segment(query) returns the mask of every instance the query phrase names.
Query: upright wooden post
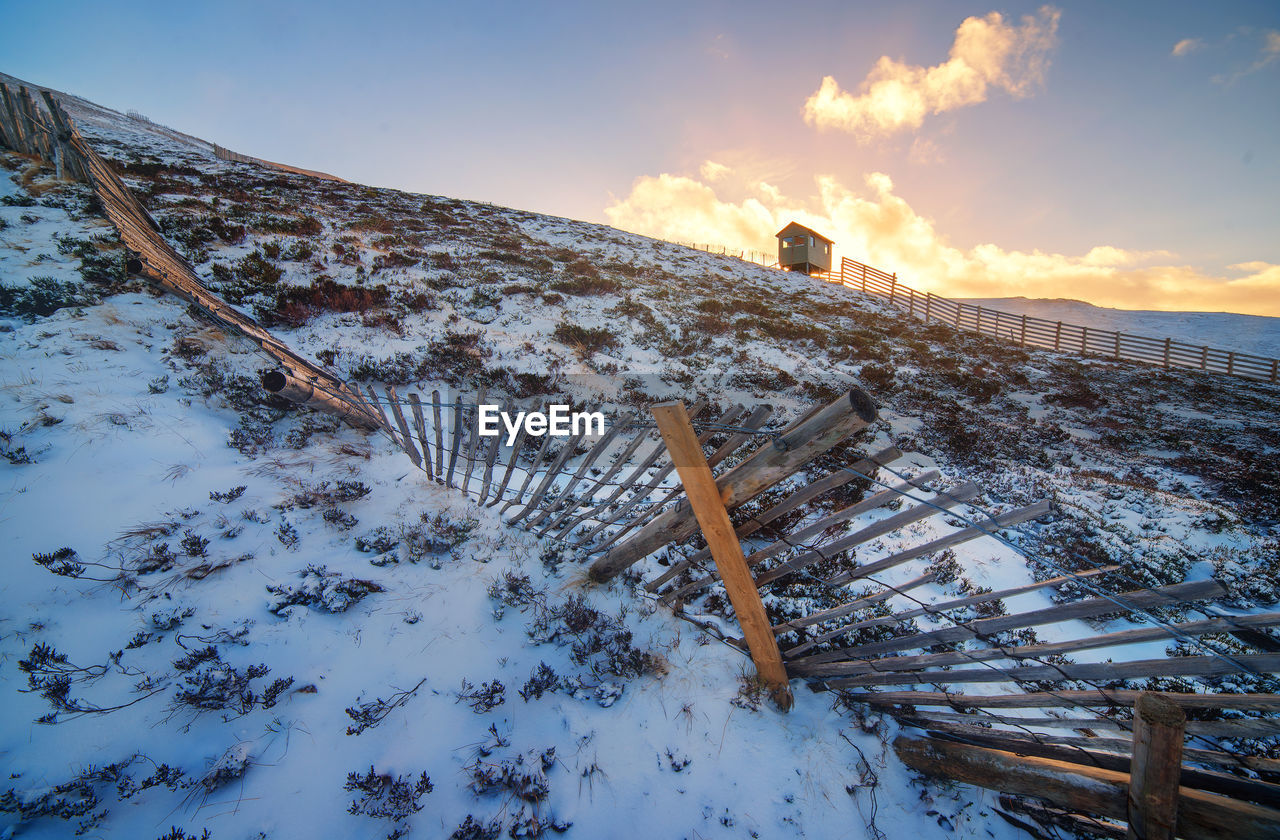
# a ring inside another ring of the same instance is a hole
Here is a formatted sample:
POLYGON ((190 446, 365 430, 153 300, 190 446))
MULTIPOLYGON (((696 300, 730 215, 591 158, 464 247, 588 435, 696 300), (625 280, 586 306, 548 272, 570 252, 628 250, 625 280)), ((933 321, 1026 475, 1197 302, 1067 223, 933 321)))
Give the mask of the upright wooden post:
POLYGON ((1060 348, 1062 327, 1062 322, 1060 321, 1056 323, 1054 350, 1059 352, 1060 348))
POLYGON ((926 293, 925 308, 924 321, 927 325, 929 321, 931 308, 932 293, 926 293))
POLYGON ((1156 692, 1143 692, 1137 697, 1133 722, 1133 749, 1128 797, 1128 840, 1173 840, 1176 829, 1185 723, 1185 714, 1181 707, 1156 692))
POLYGON ((1280 360, 1272 359, 1271 363, 1270 384, 1276 384, 1278 380, 1277 373, 1278 375, 1278 367, 1280 367, 1280 360))
POLYGON ((1020 347, 1026 348, 1026 341, 1027 315, 1022 313, 1021 320, 1021 329, 1019 343, 1020 347))
POLYGON ((758 674, 768 687, 776 704, 784 711, 789 710, 793 701, 784 664, 757 588, 746 564, 742 549, 722 500, 721 495, 683 404, 677 401, 653 406, 652 412, 682 483, 691 507, 706 540, 742 630, 758 674))
POLYGON ((1163 366, 1166 370, 1170 368, 1170 361, 1171 337, 1167 337, 1164 341, 1163 358, 1163 366))
POLYGON ((1205 371, 1207 366, 1207 358, 1209 349, 1208 346, 1202 346, 1201 358, 1200 363, 1200 370, 1205 371))
POLYGON ((866 291, 867 269, 866 264, 861 264, 861 290, 865 295, 866 291))

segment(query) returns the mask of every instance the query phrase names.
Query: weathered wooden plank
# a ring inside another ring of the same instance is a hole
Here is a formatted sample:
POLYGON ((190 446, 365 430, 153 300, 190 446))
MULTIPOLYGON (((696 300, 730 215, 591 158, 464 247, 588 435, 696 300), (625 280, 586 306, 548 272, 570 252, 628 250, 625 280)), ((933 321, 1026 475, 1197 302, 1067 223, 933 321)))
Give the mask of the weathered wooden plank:
MULTIPOLYGON (((863 693, 847 692, 846 699, 879 707, 910 706, 947 706, 958 709, 981 708, 1023 708, 1089 706, 1093 705, 1130 706, 1136 701, 1139 691, 1114 689, 1099 689, 988 695, 976 695, 935 691, 906 691, 863 693)), ((1256 710, 1280 712, 1280 694, 1217 694, 1164 693, 1167 699, 1185 708, 1202 708, 1256 710)))
POLYGON ((462 398, 462 394, 459 392, 453 396, 452 427, 452 435, 446 480, 446 486, 455 488, 454 479, 455 470, 462 444, 464 429, 462 398))
MULTIPOLYGON (((498 433, 490 442, 485 459, 484 466, 483 480, 480 492, 479 504, 484 505, 487 500, 493 477, 493 468, 502 445, 502 432, 500 428, 498 433)), ((510 402, 503 402, 502 407, 502 412, 509 412, 510 402)), ((477 430, 480 425, 477 421, 477 430)))
POLYGON ((517 465, 524 441, 527 433, 525 424, 521 423, 509 451, 508 460, 501 480, 495 491, 494 497, 488 506, 492 507, 504 501, 506 488, 517 465))
POLYGON ((1158 693, 1145 692, 1137 699, 1133 723, 1133 748, 1128 795, 1129 836, 1138 840, 1175 840, 1185 722, 1185 713, 1180 707, 1162 699, 1158 693))
MULTIPOLYGON (((817 655, 800 661, 813 663, 833 661, 837 659, 860 659, 900 650, 944 644, 993 635, 1000 632, 1071 620, 1089 618, 1126 610, 1110 598, 1098 597, 1027 612, 975 620, 966 625, 922 631, 912 635, 879 641, 817 655)), ((1204 580, 1150 589, 1129 591, 1114 597, 1131 608, 1145 608, 1217 598, 1225 594, 1225 588, 1215 580, 1204 580)))
POLYGON ((438 389, 432 389, 432 407, 436 453, 435 470, 437 481, 442 482, 444 475, 444 458, 443 425, 441 411, 441 396, 438 389))
MULTIPOLYGON (((668 463, 644 481, 642 486, 637 487, 633 495, 606 519, 600 519, 599 524, 573 545, 580 547, 589 544, 605 529, 621 521, 636 507, 650 498, 656 489, 675 469, 674 463, 668 463)), ((620 528, 607 536, 601 543, 591 547, 592 552, 602 551, 643 522, 657 510, 657 505, 650 503, 620 528)), ((723 425, 733 421, 745 410, 740 404, 729 408, 716 422, 723 425)), ((717 433, 711 428, 699 434, 699 443, 704 444, 717 433)), ((664 445, 656 454, 664 454, 668 452, 664 445)))
MULTIPOLYGON (((797 675, 851 675, 889 671, 896 672, 942 667, 1003 659, 1034 659, 1092 649, 1103 648, 1170 638, 1170 632, 1163 627, 1151 626, 1089 636, 1065 641, 1008 647, 996 647, 909 656, 897 656, 883 659, 865 660, 811 666, 816 672, 811 674, 804 665, 793 665, 793 671, 797 675)), ((1263 627, 1280 625, 1280 612, 1226 618, 1214 618, 1171 625, 1177 633, 1191 637, 1209 633, 1228 632, 1234 627, 1263 627)))
POLYGON ((1050 504, 1046 499, 1025 507, 999 514, 993 518, 980 521, 976 526, 969 526, 919 546, 899 552, 877 561, 859 566, 829 578, 824 582, 829 586, 843 586, 853 581, 866 578, 913 559, 982 537, 987 536, 1001 529, 1043 516, 1049 512, 1050 504))
POLYGON ((406 395, 410 403, 416 432, 421 445, 423 460, 423 467, 430 481, 434 481, 435 477, 422 405, 418 393, 410 392, 406 395))
MULTIPOLYGON (((901 716, 917 725, 959 724, 972 726, 995 724, 1014 726, 1023 732, 1065 729, 1084 730, 1095 733, 1102 733, 1109 730, 1120 730, 1127 738, 1134 728, 1134 721, 1097 717, 1030 717, 1001 715, 985 711, 973 714, 944 712, 917 713, 901 716)), ((1194 735, 1216 738, 1255 738, 1270 737, 1280 733, 1280 720, 1271 717, 1235 719, 1215 721, 1193 721, 1185 723, 1185 732, 1194 735)))
MULTIPOLYGON (((881 617, 877 617, 847 624, 809 640, 785 652, 787 656, 795 656, 822 642, 843 634, 868 627, 894 624, 927 614, 935 614, 1015 596, 1080 579, 1085 579, 1117 569, 1117 564, 1076 574, 1062 576, 1034 583, 999 591, 989 592, 941 603, 931 604, 881 617)), ((853 609, 846 609, 849 605, 817 613, 789 624, 793 627, 801 627, 861 609, 865 604, 854 603, 853 609)), ((883 593, 885 599, 897 593, 893 590, 883 593)))
MULTIPOLYGON (((757 450, 745 460, 716 480, 727 509, 735 508, 782 480, 850 435, 869 425, 877 415, 875 405, 869 394, 855 389, 814 415, 811 419, 757 450)), ((598 582, 609 580, 634 563, 666 544, 687 538, 696 530, 696 522, 688 506, 678 506, 654 518, 636 535, 593 563, 590 572, 591 579, 598 582)))
MULTIPOLYGON (((544 433, 539 447, 519 489, 512 499, 507 502, 500 510, 500 514, 503 514, 515 504, 523 503, 524 495, 541 466, 544 456, 550 446, 551 436, 544 433)), ((549 404, 544 404, 543 408, 545 412, 549 404)))
POLYGON ((785 669, 762 602, 746 565, 744 556, 709 466, 683 405, 674 401, 653 406, 652 412, 677 470, 687 498, 712 552, 759 676, 769 688, 776 704, 785 711, 790 708, 793 702, 785 669))
MULTIPOLYGON (((626 412, 592 446, 585 455, 568 483, 545 508, 542 512, 528 522, 528 527, 532 529, 552 516, 570 497, 587 472, 624 428, 629 425, 634 415, 626 412)), ((558 521, 558 517, 541 530, 539 534, 544 534, 558 521)))
POLYGON ((485 391, 483 387, 477 391, 476 406, 476 415, 473 422, 468 423, 465 460, 464 470, 465 474, 461 482, 462 492, 468 493, 473 474, 478 448, 483 445, 484 440, 479 434, 479 406, 485 404, 485 391))
MULTIPOLYGON (((591 509, 573 519, 556 534, 556 539, 564 539, 575 528, 611 507, 627 490, 633 489, 636 483, 642 479, 644 474, 666 451, 664 443, 659 439, 654 448, 642 459, 636 467, 610 494, 606 499, 591 509)), ((691 418, 696 418, 709 405, 704 401, 699 401, 689 408, 688 412, 691 418)), ((626 461, 635 451, 629 446, 627 451, 614 465, 624 466, 626 461)), ((638 436, 634 443, 638 448, 638 442, 645 436, 638 436)), ((616 521, 617 513, 609 521, 616 521)), ((582 545, 580 540, 575 546, 582 545)))
POLYGON ((1106 680, 1161 676, 1216 676, 1239 673, 1236 662, 1257 671, 1280 672, 1280 654, 1250 654, 1234 656, 1228 661, 1214 656, 1171 657, 1116 663, 1072 663, 1057 665, 994 669, 985 668, 944 671, 910 672, 898 675, 880 674, 824 680, 826 688, 841 688, 924 683, 953 684, 981 682, 1028 682, 1066 680, 1106 680))
POLYGON ((585 429, 570 436, 552 463, 547 472, 523 509, 507 523, 513 525, 518 523, 537 509, 541 501, 563 470, 565 465, 574 454, 577 448, 586 434, 585 429))
POLYGON ((586 514, 581 511, 592 503, 596 493, 610 482, 643 443, 647 432, 640 428, 619 454, 613 458, 608 468, 582 492, 574 505, 566 506, 540 533, 544 535, 557 528, 561 527, 567 520, 571 520, 569 526, 557 533, 555 538, 562 539, 586 514))
MULTIPOLYGON (((1128 744, 1120 744, 1125 752, 1094 750, 1045 741, 1031 735, 974 727, 964 728, 950 727, 946 730, 926 727, 934 737, 998 749, 1019 755, 1033 756, 1106 769, 1126 773, 1130 772, 1131 758, 1128 744)), ((1280 785, 1247 779, 1225 773, 1183 765, 1181 769, 1180 785, 1272 807, 1280 807, 1280 785)), ((1195 758, 1188 752, 1184 757, 1191 760, 1203 761, 1203 755, 1195 758)), ((1229 754, 1215 754, 1224 759, 1230 759, 1229 754)), ((1109 740, 1108 745, 1121 743, 1109 740)))
MULTIPOLYGON (((938 471, 929 471, 907 481, 874 494, 852 505, 830 514, 803 528, 753 552, 747 559, 748 566, 753 567, 796 547, 802 547, 832 527, 887 504, 914 487, 919 487, 939 477, 938 471)), ((864 541, 869 540, 916 520, 938 513, 936 509, 921 506, 886 518, 884 524, 894 519, 899 523, 885 529, 879 522, 858 531, 858 535, 867 534, 864 541)), ((713 574, 685 585, 663 596, 668 601, 683 598, 712 584, 717 579, 713 574)), ((970 483, 953 489, 946 494, 936 494, 933 501, 946 497, 954 504, 964 500, 954 494, 961 494, 973 499, 978 493, 977 485, 970 483)), ((824 547, 817 547, 798 557, 794 562, 808 558, 810 563, 833 556, 824 547)), ((757 586, 768 582, 765 578, 778 570, 774 569, 757 577, 757 586)), ((775 575, 779 577, 795 569, 775 575)))
POLYGON ((382 426, 394 444, 403 450, 403 446, 397 437, 394 429, 391 424, 378 396, 372 385, 370 384, 365 386, 369 397, 368 404, 376 411, 382 426))
POLYGON ((757 576, 757 586, 763 586, 822 560, 831 559, 848 550, 913 523, 943 513, 948 509, 971 500, 981 494, 978 486, 970 481, 946 491, 939 492, 925 502, 873 523, 848 536, 838 539, 827 545, 814 548, 757 576))
MULTIPOLYGON (((747 537, 784 515, 796 509, 826 492, 845 485, 865 475, 874 475, 877 469, 902 457, 902 452, 895 447, 888 447, 872 456, 862 459, 846 469, 839 469, 795 492, 778 504, 738 525, 735 531, 740 539, 747 537)), ((711 557, 709 551, 704 548, 671 566, 659 576, 645 585, 646 591, 655 592, 686 569, 703 563, 711 557)))
POLYGON ((421 467, 421 456, 414 444, 412 436, 400 405, 398 396, 393 386, 388 385, 385 389, 385 394, 387 398, 400 433, 400 440, 402 448, 416 467, 421 467))
MULTIPOLYGON (((1118 819, 1127 819, 1129 774, 1050 759, 1016 755, 1002 751, 941 740, 899 736, 894 743, 895 750, 904 763, 918 771, 1009 793, 1039 797, 1061 807, 1118 819)), ((1177 818, 1179 835, 1187 840, 1217 840, 1228 832, 1237 840, 1274 839, 1280 836, 1280 811, 1189 788, 1179 788, 1177 818)))
POLYGON ((923 585, 936 581, 936 573, 926 573, 905 582, 891 586, 880 584, 883 588, 880 592, 863 596, 834 608, 824 610, 774 626, 773 631, 779 635, 831 619, 841 617, 894 597, 923 585))

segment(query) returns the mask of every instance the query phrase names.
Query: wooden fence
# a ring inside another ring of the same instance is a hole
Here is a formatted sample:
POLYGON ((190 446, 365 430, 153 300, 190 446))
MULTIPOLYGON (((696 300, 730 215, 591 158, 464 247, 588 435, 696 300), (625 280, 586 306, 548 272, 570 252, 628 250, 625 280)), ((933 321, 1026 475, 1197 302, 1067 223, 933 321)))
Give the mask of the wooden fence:
POLYGON ((1183 368, 1226 374, 1275 384, 1280 381, 1280 360, 1184 342, 1170 337, 1154 338, 1020 315, 919 292, 899 282, 896 276, 847 258, 842 258, 840 272, 831 274, 829 279, 865 293, 879 296, 925 322, 940 322, 961 330, 987 335, 1014 343, 1021 347, 1034 347, 1155 365, 1165 368, 1183 368))
MULTIPOLYGON (((510 524, 562 542, 590 565, 591 580, 607 581, 660 552, 665 558, 643 589, 680 611, 715 592, 727 595, 746 638, 725 640, 749 653, 785 708, 793 678, 886 711, 928 736, 899 738, 898 752, 912 767, 1011 792, 1049 798, 1051 816, 1070 821, 1083 812, 1177 827, 1178 836, 1207 837, 1229 826, 1243 838, 1280 835, 1280 786, 1227 772, 1280 773, 1280 760, 1236 753, 1235 740, 1280 735, 1277 695, 1171 695, 1174 704, 1232 711, 1235 718, 1187 722, 1184 733, 1199 745, 1182 750, 1172 793, 1149 778, 1131 693, 1114 682, 1157 677, 1211 678, 1227 675, 1261 678, 1280 672, 1280 644, 1263 630, 1280 624, 1280 613, 1234 614, 1218 603, 1225 591, 1212 579, 1158 587, 1124 584, 1117 567, 1066 569, 1035 583, 935 602, 911 594, 941 579, 939 570, 908 572, 908 564, 1049 513, 1046 501, 997 513, 965 514, 981 492, 969 481, 940 486, 936 471, 905 476, 891 466, 903 453, 891 447, 848 463, 830 458, 832 449, 876 419, 872 398, 857 389, 781 428, 769 429, 770 407, 734 406, 706 421, 704 405, 653 407, 656 420, 622 411, 605 431, 581 429, 566 437, 481 435, 475 413, 487 396, 398 394, 395 388, 358 390, 298 355, 248 317, 207 291, 108 165, 88 146, 50 95, 42 113, 27 90, 0 86, 0 139, 18 151, 60 161, 59 172, 91 183, 141 272, 251 340, 281 365, 263 378, 268 389, 387 435, 430 480, 458 489, 502 513, 510 524), (817 585, 836 604, 769 626, 761 592, 777 594, 795 580, 817 585), (1090 594, 1088 598, 1009 613, 1004 601, 1070 584, 1090 594), (1130 644, 1176 641, 1200 653, 1137 659, 1120 654, 1130 644), (1108 632, 1070 623, 1117 615, 1142 623, 1108 632), (1221 633, 1258 652, 1224 652, 1205 640, 1221 633), (952 530, 928 538, 911 537, 926 520, 949 522, 952 530), (1079 626, 1052 642, 1036 639, 1034 629, 1079 626), (996 695, 963 694, 972 683, 1000 686, 996 695), (844 498, 855 480, 872 489, 844 498), (892 550, 879 547, 881 537, 897 534, 892 550), (1091 690, 1061 689, 1063 682, 1091 685, 1091 690), (1075 662, 1068 657, 1091 651, 1093 661, 1075 662), (1182 617, 1164 617, 1160 609, 1173 607, 1182 617)), ((899 287, 894 276, 845 260, 839 282, 886 297, 920 317, 935 318, 950 302, 899 287)), ((1015 340, 1030 347, 1044 334, 1020 317, 1015 340)), ((982 313, 969 322, 958 304, 950 324, 986 331, 982 313)))
POLYGON ((188 301, 216 323, 249 339, 280 366, 263 380, 268 389, 286 398, 335 415, 361 429, 379 428, 382 419, 338 376, 295 352, 249 316, 206 289, 191 265, 162 238, 159 227, 108 163, 84 140, 59 102, 47 91, 41 91, 45 107, 39 109, 26 85, 14 90, 0 82, 0 141, 14 150, 56 162, 56 175, 90 184, 129 252, 125 267, 130 273, 141 275, 188 301))
POLYGON ((215 143, 213 147, 216 157, 224 160, 255 165, 286 172, 314 177, 319 179, 337 181, 349 184, 346 180, 334 175, 318 171, 306 169, 237 153, 215 143))

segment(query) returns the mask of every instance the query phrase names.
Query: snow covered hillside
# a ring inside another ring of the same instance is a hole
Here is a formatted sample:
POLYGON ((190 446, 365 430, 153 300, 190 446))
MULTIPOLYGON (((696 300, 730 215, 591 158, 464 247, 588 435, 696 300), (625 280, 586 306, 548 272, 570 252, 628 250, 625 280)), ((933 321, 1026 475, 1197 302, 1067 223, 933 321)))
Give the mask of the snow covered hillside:
POLYGON ((1014 297, 1010 298, 962 299, 966 303, 1002 311, 1110 331, 1161 338, 1168 336, 1180 341, 1267 357, 1280 356, 1280 318, 1230 313, 1182 312, 1147 310, 1127 310, 1096 306, 1082 301, 1066 299, 1033 299, 1014 297))
MULTIPOLYGON (((535 539, 457 493, 429 483, 391 444, 267 396, 255 377, 268 360, 167 297, 124 275, 117 240, 86 187, 58 185, 28 159, 0 153, 0 518, 8 548, 0 611, 0 695, 5 701, 0 830, 26 837, 327 837, 843 837, 1023 837, 994 815, 995 793, 914 781, 889 748, 894 723, 801 686, 789 716, 763 702, 748 659, 622 582, 590 587, 582 564, 563 545, 535 539)), ((1245 611, 1279 599, 1280 390, 1244 381, 1034 352, 919 322, 848 290, 594 225, 485 205, 310 178, 217 160, 205 142, 69 98, 66 108, 214 290, 256 315, 292 346, 356 381, 476 389, 522 398, 562 390, 581 401, 640 406, 658 397, 772 404, 786 417, 859 384, 881 401, 881 419, 838 453, 842 457, 896 442, 912 467, 978 481, 987 493, 971 510, 1000 510, 1049 496, 1056 514, 1017 533, 1024 550, 1070 568, 1116 562, 1127 580, 1154 584, 1217 576, 1245 611)), ((920 589, 929 600, 1053 575, 985 540, 955 551, 956 578, 920 589)), ((799 599, 771 598, 771 619, 791 618, 799 599)))

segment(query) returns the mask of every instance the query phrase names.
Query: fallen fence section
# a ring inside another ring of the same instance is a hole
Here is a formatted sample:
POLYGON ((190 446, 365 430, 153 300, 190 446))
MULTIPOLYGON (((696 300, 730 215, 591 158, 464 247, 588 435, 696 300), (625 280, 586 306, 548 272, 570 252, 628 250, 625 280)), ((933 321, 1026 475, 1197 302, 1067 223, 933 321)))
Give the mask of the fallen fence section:
POLYGON ((353 389, 335 375, 293 351, 252 318, 207 290, 189 263, 162 238, 158 226, 112 168, 98 155, 79 133, 59 102, 46 91, 42 91, 45 108, 40 110, 25 85, 13 92, 8 85, 0 82, 0 141, 14 150, 56 161, 58 176, 83 181, 92 186, 107 215, 132 255, 127 266, 130 273, 140 274, 191 303, 218 324, 249 339, 282 367, 264 376, 264 388, 290 400, 336 416, 361 429, 381 429, 387 425, 353 389))

